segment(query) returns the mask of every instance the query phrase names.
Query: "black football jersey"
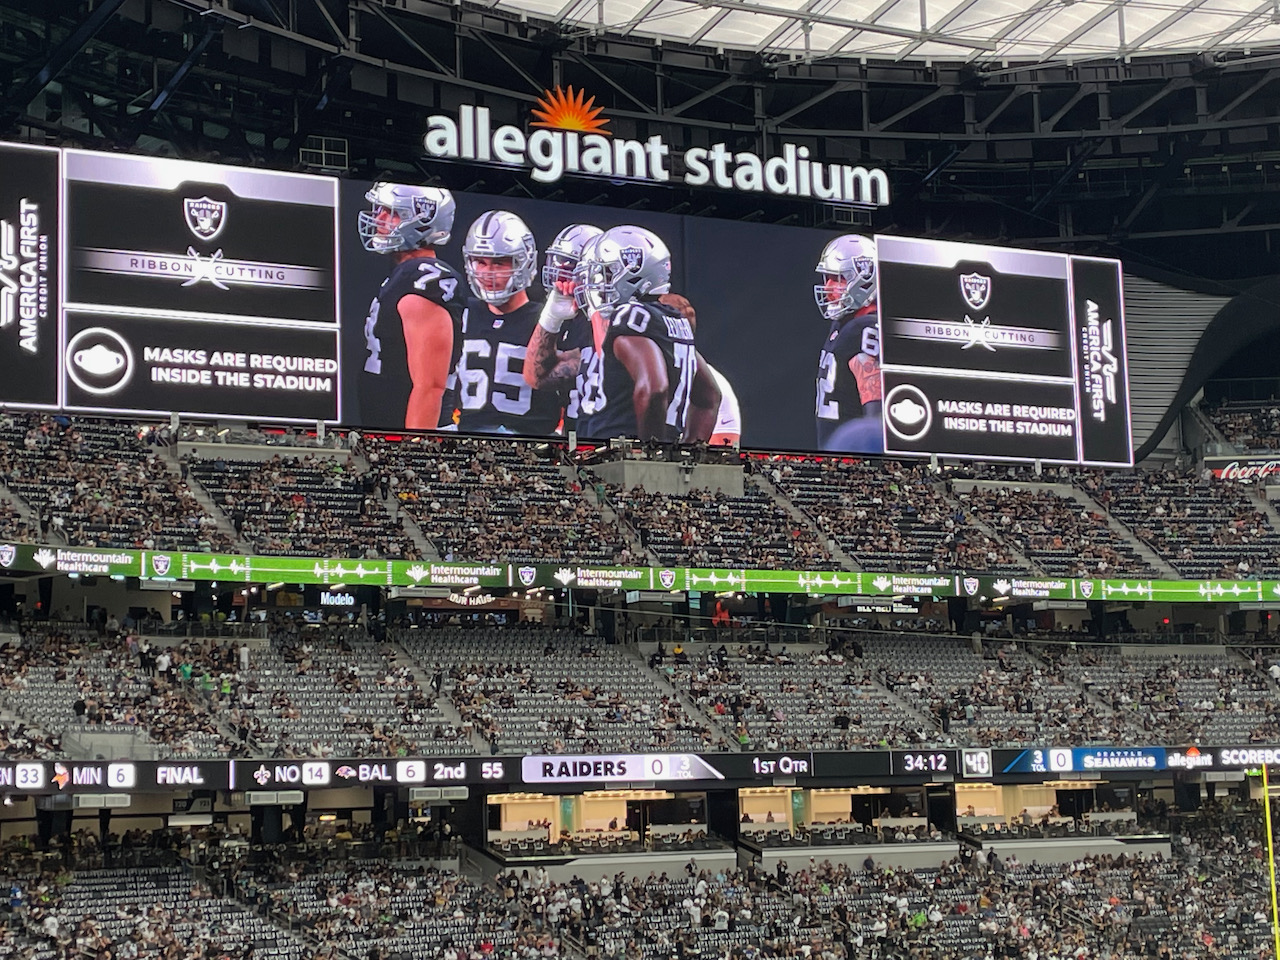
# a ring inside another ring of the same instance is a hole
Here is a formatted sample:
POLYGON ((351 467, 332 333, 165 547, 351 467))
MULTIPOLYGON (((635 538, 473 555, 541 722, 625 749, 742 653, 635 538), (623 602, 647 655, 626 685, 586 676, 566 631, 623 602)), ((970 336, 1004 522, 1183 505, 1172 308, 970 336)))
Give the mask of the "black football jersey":
POLYGON ((879 380, 879 342, 878 311, 876 305, 870 304, 862 308, 853 315, 832 320, 829 335, 822 349, 816 381, 816 407, 817 441, 819 449, 828 449, 832 433, 843 423, 862 416, 864 404, 881 399, 879 380), (864 372, 861 378, 850 369, 850 361, 855 359, 864 372))
POLYGON ((587 361, 593 345, 593 339, 591 323, 584 313, 579 311, 563 327, 557 349, 561 351, 580 350, 582 359, 574 379, 570 384, 566 401, 565 416, 566 430, 571 429, 580 430, 579 420, 586 421, 581 409, 581 398, 586 382, 587 361))
MULTIPOLYGON (((360 380, 361 419, 366 426, 404 428, 407 405, 412 387, 402 321, 397 304, 406 296, 420 296, 444 307, 450 314, 454 328, 453 354, 448 369, 454 369, 461 349, 461 322, 465 300, 465 282, 450 265, 437 258, 413 257, 398 263, 384 282, 372 303, 364 325, 367 354, 360 380)), ((442 403, 441 424, 449 422, 452 408, 447 397, 442 403)))
POLYGON ((660 350, 667 368, 669 392, 665 421, 660 441, 678 440, 684 429, 697 367, 697 357, 692 326, 676 309, 654 301, 633 301, 617 307, 611 316, 601 354, 593 346, 583 349, 583 381, 581 385, 579 431, 583 436, 598 439, 621 437, 641 438, 633 403, 634 381, 626 367, 616 356, 613 346, 620 337, 642 337, 653 341, 660 350))
POLYGON ((456 369, 457 402, 460 415, 457 426, 462 432, 505 433, 544 436, 554 434, 559 425, 564 406, 565 391, 560 389, 532 389, 523 379, 528 342, 537 326, 542 304, 533 300, 506 314, 494 314, 486 303, 476 298, 469 298, 463 320, 462 346, 456 369))

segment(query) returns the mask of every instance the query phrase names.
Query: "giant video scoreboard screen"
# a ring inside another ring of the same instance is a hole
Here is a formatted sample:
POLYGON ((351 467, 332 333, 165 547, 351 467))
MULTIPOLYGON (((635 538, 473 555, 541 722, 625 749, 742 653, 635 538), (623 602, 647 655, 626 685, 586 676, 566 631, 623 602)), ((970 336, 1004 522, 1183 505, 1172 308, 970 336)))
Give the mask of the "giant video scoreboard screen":
MULTIPOLYGON (((451 238, 434 252, 457 275, 455 353, 442 424, 485 402, 504 412, 531 406, 521 370, 529 336, 513 333, 469 287, 462 248, 469 227, 494 210, 510 210, 530 227, 538 253, 530 292, 535 311, 545 295, 538 277, 543 251, 567 224, 636 225, 654 233, 671 250, 671 288, 696 310, 697 362, 712 368, 722 397, 715 431, 748 447, 850 454, 928 455, 1117 464, 1132 463, 1120 263, 1039 252, 880 236, 851 269, 876 276, 871 296, 854 314, 831 316, 816 266, 836 232, 458 192, 451 238), (856 347, 841 354, 846 324, 857 324, 856 347)), ((7 366, 0 404, 102 414, 185 415, 404 429, 405 418, 371 408, 359 385, 383 338, 404 335, 378 322, 379 296, 395 270, 396 258, 366 250, 358 225, 369 183, 179 160, 0 144, 0 355, 7 366)), ((554 388, 561 432, 603 442, 584 411, 600 400, 588 358, 603 342, 599 316, 579 316, 579 369, 554 388)), ((545 436, 545 426, 525 430, 517 417, 502 432, 545 436)), ((614 409, 633 397, 605 382, 614 409)))
POLYGON ((877 241, 886 452, 1115 465, 1132 464, 1120 261, 949 242, 880 236, 877 241))

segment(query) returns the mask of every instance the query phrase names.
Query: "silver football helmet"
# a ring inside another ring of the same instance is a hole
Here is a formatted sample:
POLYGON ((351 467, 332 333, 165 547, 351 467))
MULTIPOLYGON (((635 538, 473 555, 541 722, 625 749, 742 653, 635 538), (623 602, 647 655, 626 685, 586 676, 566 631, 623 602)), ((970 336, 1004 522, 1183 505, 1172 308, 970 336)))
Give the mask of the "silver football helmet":
POLYGON ((605 232, 601 228, 588 224, 571 224, 560 231, 546 251, 541 277, 544 290, 549 293, 556 283, 576 280, 576 272, 583 255, 584 248, 588 242, 600 236, 605 232))
POLYGON ((860 235, 845 235, 828 242, 816 267, 821 282, 814 285, 815 302, 826 319, 834 320, 854 311, 875 300, 877 296, 875 246, 873 240, 860 235), (833 299, 827 283, 830 278, 842 278, 846 284, 842 293, 833 299))
POLYGON ((599 237, 583 262, 582 277, 587 305, 593 310, 607 312, 616 306, 641 296, 656 296, 669 292, 671 275, 671 255, 665 243, 653 232, 639 226, 625 225, 612 228, 599 237))
POLYGON ((450 191, 441 188, 382 182, 378 182, 366 193, 365 199, 371 203, 372 209, 359 214, 359 232, 365 249, 376 253, 387 254, 446 244, 450 238, 457 205, 450 191), (399 219, 393 223, 392 216, 399 219))
POLYGON ((482 214, 469 228, 463 247, 466 273, 474 295, 485 302, 499 304, 509 301, 515 294, 528 288, 532 282, 537 263, 536 243, 531 231, 520 217, 508 211, 494 210, 482 214), (496 289, 484 283, 476 264, 475 259, 510 258, 511 270, 504 286, 496 289))

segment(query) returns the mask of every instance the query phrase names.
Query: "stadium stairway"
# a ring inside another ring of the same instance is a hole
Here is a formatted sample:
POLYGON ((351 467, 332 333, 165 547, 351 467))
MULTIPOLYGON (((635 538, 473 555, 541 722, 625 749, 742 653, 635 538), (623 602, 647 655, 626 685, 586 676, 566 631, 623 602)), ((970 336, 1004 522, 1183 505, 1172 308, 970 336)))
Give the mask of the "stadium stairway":
MULTIPOLYGON (((429 694, 431 690, 430 683, 432 671, 431 665, 417 658, 407 650, 397 641, 387 641, 394 651, 393 668, 407 667, 424 691, 429 694)), ((455 728, 462 729, 467 723, 457 710, 450 698, 454 683, 446 670, 440 693, 435 698, 435 704, 441 715, 455 728)), ((474 749, 477 755, 486 756, 490 754, 490 744, 477 732, 473 730, 467 740, 474 749)))
MULTIPOLYGON (((189 476, 185 482, 194 497, 206 513, 216 521, 216 530, 231 539, 240 553, 245 554, 252 552, 239 536, 231 520, 224 512, 207 490, 193 476, 189 476)), ((195 448, 190 444, 179 445, 175 444, 164 448, 164 454, 158 458, 175 478, 181 479, 180 450, 190 451, 195 448)), ((206 455, 205 449, 199 448, 201 456, 206 455)))
POLYGON ((568 464, 562 464, 559 469, 568 483, 579 482, 582 486, 582 495, 590 503, 595 504, 605 522, 614 528, 635 557, 644 557, 652 566, 663 566, 655 553, 641 544, 637 531, 620 517, 608 496, 600 496, 593 476, 586 471, 580 472, 568 464))
POLYGON ((823 533, 809 516, 782 493, 763 472, 749 472, 744 483, 753 483, 803 527, 812 531, 819 540, 824 543, 831 556, 838 561, 844 570, 858 570, 862 569, 854 557, 846 552, 834 538, 826 538, 823 533))
MULTIPOLYGON (((26 522, 35 530, 39 530, 39 514, 33 507, 16 494, 11 491, 0 477, 0 510, 7 510, 26 522)), ((54 536, 51 531, 50 536, 54 536)), ((0 637, 0 642, 4 638, 0 637)))
MULTIPOLYGON (((1163 558, 1135 535, 1132 530, 1122 523, 1100 504, 1082 490, 1072 484, 1051 484, 1052 491, 1058 494, 1073 499, 1087 509, 1105 517, 1109 528, 1122 537, 1132 546, 1138 556, 1158 571, 1163 579, 1182 579, 1181 575, 1163 558)), ((1273 525, 1280 523, 1280 516, 1272 516, 1273 525)))
MULTIPOLYGON (((732 723, 727 725, 718 718, 707 713, 698 706, 687 691, 672 683, 670 678, 660 670, 650 670, 649 665, 649 657, 657 650, 658 642, 645 642, 636 644, 626 644, 621 647, 623 654, 641 665, 650 675, 655 677, 659 685, 675 697, 688 716, 700 722, 706 723, 714 733, 723 736, 730 745, 730 750, 736 752, 742 750, 733 735, 734 731, 732 723)), ((704 656, 711 644, 692 640, 684 643, 691 657, 704 656)))
MULTIPOLYGON (((392 491, 390 496, 385 499, 378 498, 383 508, 401 527, 417 548, 420 557, 426 560, 440 561, 442 558, 436 544, 428 538, 408 511, 404 510, 396 498, 396 492, 392 491)), ((370 470, 370 465, 358 454, 353 457, 364 472, 370 470)))
POLYGON ((942 495, 955 504, 964 514, 966 522, 992 540, 1002 545, 1008 552, 1017 566, 1014 572, 1018 569, 1039 573, 1044 572, 1024 554, 1009 540, 968 510, 964 509, 964 504, 948 496, 944 484, 935 482, 933 486, 942 495))

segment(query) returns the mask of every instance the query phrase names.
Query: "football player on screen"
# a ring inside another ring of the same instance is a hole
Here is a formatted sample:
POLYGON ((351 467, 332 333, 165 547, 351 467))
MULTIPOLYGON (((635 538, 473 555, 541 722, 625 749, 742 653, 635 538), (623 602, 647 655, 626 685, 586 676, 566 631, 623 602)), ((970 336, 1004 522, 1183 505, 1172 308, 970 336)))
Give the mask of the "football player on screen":
POLYGON ((463 247, 464 266, 473 296, 468 299, 462 322, 462 345, 455 372, 459 410, 458 429, 464 432, 551 435, 559 428, 564 392, 551 386, 536 389, 528 384, 525 372, 527 346, 537 327, 541 305, 531 300, 528 293, 539 265, 535 240, 525 221, 510 211, 490 210, 470 225, 463 247))
MULTIPOLYGON (((741 438, 741 415, 739 402, 728 379, 699 354, 699 362, 711 373, 721 393, 721 399, 714 431, 708 441, 711 446, 738 446, 741 438)), ((659 302, 676 309, 689 321, 696 335, 697 323, 696 312, 689 300, 681 294, 667 293, 659 297, 659 302)))
POLYGON ((815 300, 824 317, 831 322, 830 331, 822 349, 816 383, 817 446, 822 451, 875 453, 883 451, 882 402, 875 246, 869 238, 858 235, 845 235, 827 243, 816 268, 820 282, 814 285, 815 300))
POLYGON ((578 417, 578 379, 582 363, 582 349, 591 345, 591 327, 575 296, 575 277, 586 246, 604 233, 603 229, 589 224, 571 224, 560 231, 546 251, 541 277, 546 299, 538 324, 529 340, 524 372, 525 382, 534 389, 565 384, 570 386, 570 400, 565 416, 566 421, 578 417))
POLYGON ((392 257, 392 267, 371 304, 364 326, 367 355, 359 384, 362 420, 371 426, 434 429, 441 425, 442 400, 461 345, 459 336, 464 305, 458 272, 437 257, 436 249, 450 240, 456 207, 450 191, 438 188, 379 182, 365 194, 372 208, 359 214, 358 228, 365 250, 392 257))
POLYGON ((575 282, 581 285, 581 303, 592 318, 592 345, 583 350, 580 432, 594 438, 632 437, 642 439, 705 441, 712 437, 721 400, 719 387, 697 353, 692 323, 675 308, 661 303, 659 297, 670 292, 671 256, 666 244, 650 230, 626 224, 611 229, 587 245, 575 282))

